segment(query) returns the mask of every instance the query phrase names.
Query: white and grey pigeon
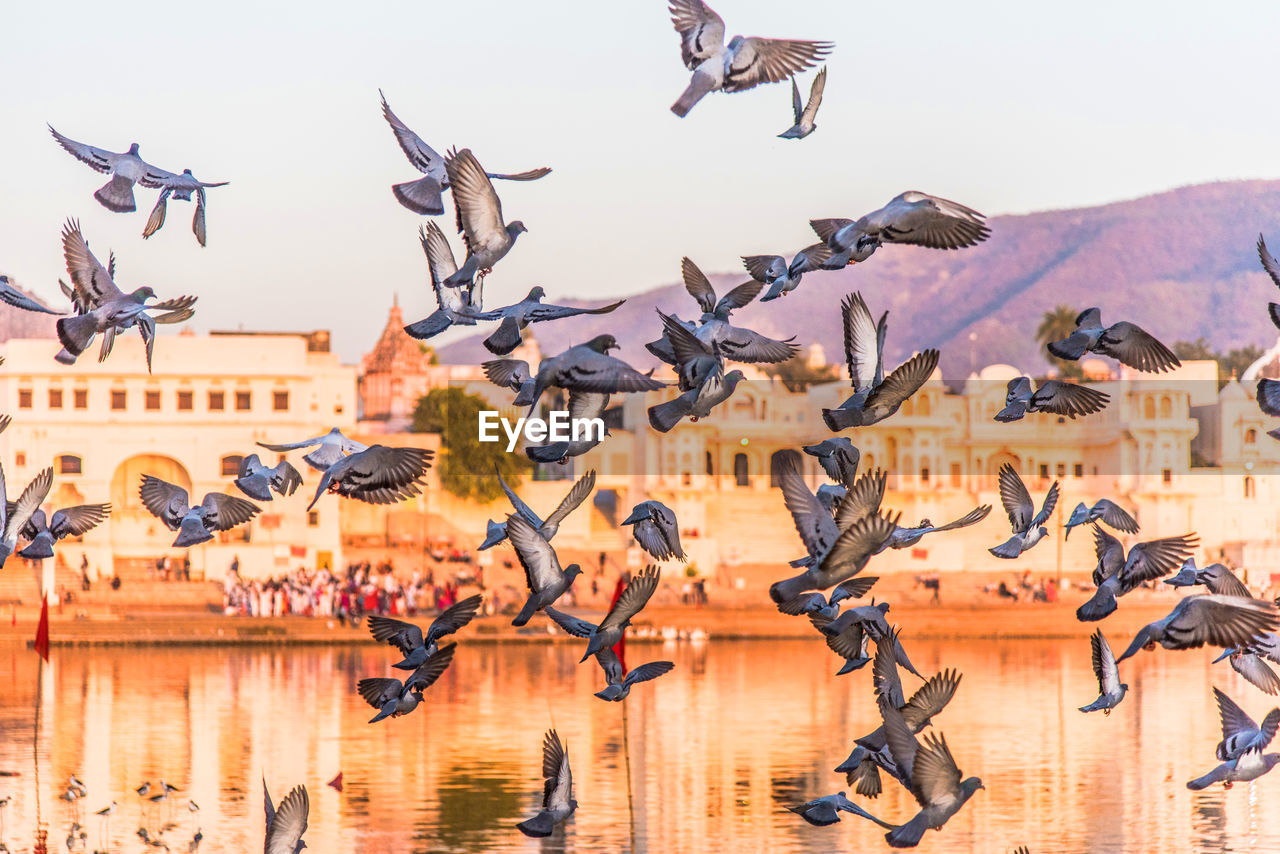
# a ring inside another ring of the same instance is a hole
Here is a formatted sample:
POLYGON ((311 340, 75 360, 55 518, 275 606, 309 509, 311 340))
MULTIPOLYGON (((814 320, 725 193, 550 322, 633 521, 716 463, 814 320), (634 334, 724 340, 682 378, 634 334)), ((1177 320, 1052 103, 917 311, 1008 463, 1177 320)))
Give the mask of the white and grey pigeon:
POLYGON ((678 523, 674 511, 661 502, 654 500, 647 500, 636 505, 629 516, 620 525, 634 525, 632 532, 636 541, 648 555, 660 561, 675 559, 687 562, 687 557, 680 544, 678 523))
POLYGON ((219 493, 207 493, 200 505, 190 506, 188 493, 184 488, 150 475, 143 475, 139 492, 143 505, 172 531, 178 532, 172 547, 184 548, 211 540, 215 532, 224 531, 248 522, 262 510, 256 504, 238 497, 219 493))
POLYGON ((528 837, 543 838, 551 835, 557 825, 562 823, 573 814, 579 804, 573 798, 573 784, 568 752, 561 742, 556 730, 550 728, 544 736, 542 751, 542 776, 544 784, 541 810, 534 816, 516 825, 517 829, 528 837))
POLYGON ((136 326, 145 344, 147 365, 150 372, 157 324, 177 323, 190 318, 194 313, 193 306, 198 297, 184 296, 148 305, 146 301, 155 297, 153 289, 145 286, 125 295, 114 281, 114 255, 110 260, 109 267, 104 267, 92 253, 76 221, 70 219, 64 226, 62 237, 66 266, 74 286, 72 300, 77 312, 75 316, 58 318, 55 331, 64 349, 54 357, 62 364, 73 364, 100 332, 104 337, 98 361, 104 361, 110 353, 117 333, 136 326), (160 312, 154 316, 148 312, 160 312))
POLYGON ((504 307, 485 312, 471 312, 466 315, 478 321, 502 320, 497 330, 483 341, 484 347, 496 355, 506 355, 519 347, 523 340, 522 333, 530 324, 583 315, 597 315, 610 313, 627 301, 621 300, 596 308, 583 308, 546 304, 542 302, 545 296, 545 289, 540 286, 534 286, 523 300, 504 307))
POLYGON ((1215 687, 1214 692, 1219 708, 1223 738, 1214 751, 1221 763, 1206 774, 1187 783, 1188 789, 1201 790, 1219 782, 1229 789, 1234 783, 1252 781, 1269 772, 1280 759, 1280 754, 1263 752, 1273 740, 1280 725, 1280 709, 1271 709, 1260 726, 1226 695, 1215 687))
POLYGON ((808 823, 815 826, 828 826, 840 822, 839 813, 843 811, 865 818, 888 829, 892 830, 894 826, 875 817, 848 799, 844 791, 835 794, 820 797, 799 805, 789 805, 786 809, 798 814, 808 823))
POLYGON ((681 39, 681 55, 686 68, 693 72, 689 85, 670 110, 682 118, 706 95, 715 91, 740 92, 764 83, 781 82, 814 65, 831 51, 835 45, 829 42, 734 36, 728 45, 724 45, 725 29, 723 19, 700 0, 671 0, 669 8, 673 24, 681 39))
POLYGON ((1072 511, 1064 526, 1064 540, 1068 538, 1072 528, 1084 524, 1096 525, 1102 522, 1119 531, 1135 535, 1141 531, 1134 517, 1113 501, 1104 498, 1097 501, 1091 506, 1081 502, 1072 511))
POLYGON ((771 301, 787 295, 798 287, 805 273, 824 269, 831 255, 830 249, 823 243, 817 243, 802 249, 794 255, 789 265, 783 256, 770 255, 742 256, 743 263, 752 278, 768 286, 768 291, 760 298, 760 302, 771 301))
POLYGON ((1094 531, 1096 556, 1098 561, 1092 577, 1097 589, 1092 597, 1077 609, 1077 618, 1081 621, 1098 621, 1116 610, 1118 598, 1131 592, 1143 584, 1166 576, 1190 556, 1199 541, 1194 533, 1143 542, 1134 545, 1127 554, 1119 540, 1095 526, 1094 531))
POLYGON ((192 231, 201 248, 207 245, 206 214, 206 188, 226 186, 229 182, 203 182, 195 178, 190 169, 184 169, 181 175, 150 167, 147 173, 147 186, 158 185, 162 190, 150 215, 142 235, 145 239, 153 235, 164 225, 167 211, 167 203, 170 198, 183 201, 190 201, 194 193, 196 203, 192 224, 192 231))
MULTIPOLYGON (((587 499, 593 490, 596 482, 596 473, 593 468, 577 480, 553 512, 544 520, 524 502, 506 482, 500 471, 495 473, 503 490, 516 513, 529 522, 546 541, 550 542, 557 532, 561 522, 587 499)), ((482 551, 497 545, 507 538, 506 523, 489 520, 487 524, 487 532, 485 540, 477 549, 482 551)))
POLYGON ((264 854, 299 854, 307 844, 301 839, 308 826, 309 808, 309 799, 306 787, 301 785, 294 788, 281 802, 278 809, 274 808, 264 778, 264 805, 266 824, 264 847, 264 854))
MULTIPOLYGON (((392 190, 397 200, 405 207, 413 212, 425 215, 439 215, 444 213, 442 193, 450 184, 444 158, 399 119, 391 109, 380 89, 384 118, 390 126, 402 150, 412 165, 427 177, 413 181, 393 185, 392 190)), ((529 181, 538 179, 551 172, 550 168, 543 167, 524 172, 512 174, 486 173, 489 178, 519 181, 529 181)))
POLYGON ((315 448, 302 457, 313 469, 322 472, 346 456, 367 450, 368 446, 347 437, 337 428, 332 428, 329 432, 323 435, 292 443, 276 444, 257 442, 259 446, 277 453, 281 453, 306 448, 315 448))
POLYGON ((967 248, 986 240, 990 233, 983 214, 962 204, 917 191, 907 191, 897 196, 883 207, 856 220, 832 218, 810 220, 810 225, 819 238, 829 247, 832 253, 824 268, 835 269, 866 260, 884 243, 898 243, 945 250, 967 248))
POLYGON ((379 711, 368 723, 372 724, 389 717, 398 717, 408 714, 417 708, 423 700, 423 692, 438 680, 451 663, 456 649, 455 642, 439 647, 435 654, 426 658, 403 683, 398 679, 389 677, 367 678, 360 680, 357 685, 357 692, 368 704, 379 711))
POLYGON ((3 511, 3 515, 0 519, 0 568, 15 550, 19 536, 28 525, 45 500, 52 485, 52 468, 43 469, 24 489, 12 506, 7 502, 4 472, 0 466, 0 507, 3 511))
POLYGON ((559 354, 542 359, 531 383, 524 386, 514 401, 515 405, 529 407, 530 413, 534 411, 544 391, 550 387, 558 387, 570 392, 579 391, 613 394, 650 391, 665 387, 665 384, 641 373, 623 361, 608 355, 608 351, 620 348, 613 335, 599 335, 584 344, 572 346, 559 354))
POLYGON ((501 203, 486 173, 469 149, 446 155, 445 166, 452 189, 457 218, 458 231, 463 235, 467 254, 461 268, 442 282, 449 287, 459 287, 474 284, 477 278, 482 280, 489 274, 496 263, 508 254, 520 234, 528 231, 522 221, 504 222, 501 203))
POLYGON ((127 151, 122 153, 112 152, 72 140, 49 126, 49 130, 61 147, 77 159, 99 172, 112 175, 111 179, 94 193, 94 198, 109 210, 119 213, 133 212, 136 208, 133 189, 135 183, 154 189, 159 188, 159 184, 148 178, 148 172, 156 168, 139 158, 139 144, 133 143, 127 151))
POLYGON ((1145 372, 1164 372, 1180 366, 1181 362, 1171 350, 1149 333, 1132 323, 1122 321, 1108 327, 1102 324, 1100 309, 1095 307, 1081 312, 1076 319, 1076 329, 1067 339, 1051 342, 1046 346, 1051 354, 1061 359, 1077 360, 1090 352, 1110 357, 1134 369, 1145 372))
POLYGON ((827 69, 825 65, 814 77, 807 102, 802 102, 798 85, 794 76, 792 78, 792 98, 794 125, 777 136, 786 139, 803 139, 816 130, 815 118, 821 102, 827 75, 827 69))
POLYGON ((428 317, 405 326, 405 333, 418 340, 427 340, 455 325, 476 325, 478 319, 470 312, 482 310, 482 284, 477 284, 468 288, 454 288, 445 286, 443 282, 457 271, 457 265, 447 239, 437 224, 433 221, 419 229, 420 242, 428 261, 429 274, 438 309, 428 317))
POLYGON ((1121 702, 1129 688, 1128 684, 1121 683, 1115 656, 1100 627, 1091 636, 1092 667, 1099 684, 1099 697, 1079 710, 1086 713, 1102 710, 1105 716, 1109 716, 1111 710, 1121 702))
POLYGON ((418 625, 379 615, 369 615, 367 621, 372 635, 375 640, 391 645, 401 652, 403 659, 391 666, 397 670, 415 670, 438 652, 440 639, 465 627, 476 615, 483 600, 482 594, 475 594, 455 603, 440 613, 432 622, 425 633, 418 625))
POLYGON ((50 308, 19 290, 11 281, 9 276, 0 274, 0 300, 11 306, 28 311, 58 315, 66 314, 50 308))
MULTIPOLYGON (((111 511, 111 503, 72 506, 56 510, 49 519, 43 509, 36 509, 19 534, 22 538, 28 541, 28 545, 17 553, 22 557, 31 560, 43 560, 54 556, 53 548, 57 541, 70 536, 82 536, 107 518, 111 511)), ((8 507, 7 512, 11 514, 17 509, 15 504, 8 507)))
MULTIPOLYGON (((568 458, 580 456, 598 446, 609 433, 607 425, 602 436, 597 429, 585 430, 586 435, 574 438, 572 432, 570 440, 550 442, 544 445, 526 445, 525 454, 534 462, 553 464, 565 462, 568 458)), ((568 395, 567 408, 571 424, 579 424, 597 419, 603 421, 605 411, 609 406, 611 395, 592 392, 571 391, 568 395)))
POLYGON ((822 409, 822 416, 827 427, 835 433, 850 428, 875 424, 890 417, 930 378, 937 366, 940 354, 937 349, 928 349, 913 356, 886 376, 883 364, 888 311, 884 312, 878 322, 874 321, 861 293, 855 292, 844 299, 841 306, 845 357, 854 394, 835 409, 822 409))
POLYGON ((1006 423, 1020 420, 1028 413, 1045 412, 1073 419, 1079 416, 1089 415, 1105 409, 1111 397, 1106 393, 1085 385, 1054 380, 1043 381, 1033 390, 1031 378, 1020 376, 1008 382, 1005 407, 993 417, 995 421, 1006 423))
POLYGON ((558 600, 572 585, 581 570, 579 564, 571 564, 562 570, 558 557, 550 544, 533 524, 520 513, 509 515, 506 526, 507 535, 525 572, 526 582, 531 594, 511 624, 518 627, 526 625, 535 613, 558 600))
POLYGON ((1121 662, 1143 649, 1152 650, 1158 644, 1166 649, 1181 650, 1201 647, 1206 644, 1222 647, 1246 647, 1261 640, 1266 634, 1280 628, 1280 615, 1274 602, 1209 594, 1184 597, 1168 616, 1143 627, 1117 662, 1121 662))
POLYGON ((252 498, 263 501, 273 501, 273 493, 283 496, 291 496, 303 482, 302 476, 293 465, 286 460, 282 460, 273 467, 266 466, 255 452, 242 458, 234 484, 244 493, 252 498))
POLYGON ((1034 546, 1048 534, 1045 524, 1052 514, 1059 496, 1059 486, 1056 480, 1049 489, 1039 513, 1035 513, 1035 508, 1026 486, 1013 466, 1006 462, 999 471, 998 476, 1001 501, 1008 515, 1014 535, 1004 543, 988 550, 995 556, 1006 559, 1013 559, 1034 546))
MULTIPOLYGON (((1280 265, 1267 249, 1263 236, 1259 234, 1257 249, 1261 264, 1275 285, 1280 288, 1280 265)), ((1280 328, 1280 304, 1271 301, 1268 305, 1268 313, 1274 325, 1280 328)))
POLYGON ((307 509, 311 509, 326 492, 372 504, 392 504, 419 494, 434 455, 432 450, 410 447, 393 447, 376 444, 339 459, 324 470, 315 494, 307 509))

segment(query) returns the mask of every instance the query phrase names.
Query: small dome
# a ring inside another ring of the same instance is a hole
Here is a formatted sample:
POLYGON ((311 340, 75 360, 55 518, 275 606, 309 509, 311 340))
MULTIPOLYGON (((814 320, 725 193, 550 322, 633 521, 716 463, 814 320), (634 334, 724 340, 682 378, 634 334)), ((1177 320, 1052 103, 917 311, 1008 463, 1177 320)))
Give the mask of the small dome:
POLYGON ((993 381, 1006 382, 1010 380, 1023 375, 1020 370, 1010 365, 1004 364, 994 364, 984 367, 979 374, 979 379, 986 381, 993 381))

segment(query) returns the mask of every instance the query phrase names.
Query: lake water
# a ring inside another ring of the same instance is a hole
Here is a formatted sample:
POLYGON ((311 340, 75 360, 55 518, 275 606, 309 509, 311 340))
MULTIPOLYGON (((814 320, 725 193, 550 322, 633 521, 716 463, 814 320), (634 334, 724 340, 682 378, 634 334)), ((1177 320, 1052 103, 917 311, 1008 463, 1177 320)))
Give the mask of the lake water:
MULTIPOLYGON (((592 698, 602 683, 595 663, 577 665, 581 645, 467 643, 465 636, 452 665, 413 715, 368 726, 372 711, 353 692, 358 678, 386 673, 394 651, 377 647, 57 649, 46 676, 39 742, 33 745, 38 670, 34 654, 9 646, 0 651, 0 773, 0 797, 13 796, 4 817, 4 842, 14 851, 30 850, 37 809, 34 754, 39 759, 41 811, 50 828, 50 851, 63 851, 73 808, 56 797, 73 771, 88 785, 84 823, 90 850, 144 852, 136 829, 175 823, 162 837, 174 851, 185 851, 198 823, 205 853, 261 850, 263 774, 277 802, 294 784, 306 783, 311 797, 310 852, 632 851, 843 852, 887 850, 880 829, 852 816, 832 827, 813 828, 782 807, 847 788, 832 768, 847 756, 853 739, 878 725, 869 668, 837 679, 838 661, 819 640, 629 644, 629 664, 666 657, 677 670, 635 689, 625 706, 592 698), (526 840, 512 825, 533 813, 540 798, 540 741, 553 722, 568 744, 580 810, 549 840, 526 840), (182 789, 166 804, 144 810, 134 787, 162 779, 182 789), (114 799, 121 804, 108 827, 91 814, 114 799), (341 770, 343 793, 324 785, 341 770), (189 797, 202 807, 195 819, 185 809, 189 797)), ((1203 651, 1144 653, 1121 670, 1131 694, 1110 718, 1075 711, 1096 696, 1087 642, 905 642, 922 674, 954 666, 965 675, 954 701, 935 721, 965 774, 981 775, 986 785, 940 833, 929 832, 919 851, 1003 853, 1025 843, 1034 852, 1280 852, 1280 773, 1231 789, 1191 793, 1184 783, 1212 767, 1219 722, 1209 686, 1217 683, 1257 719, 1274 703, 1203 651)), ((909 796, 887 779, 885 795, 862 804, 884 820, 903 821, 916 810, 909 796)))

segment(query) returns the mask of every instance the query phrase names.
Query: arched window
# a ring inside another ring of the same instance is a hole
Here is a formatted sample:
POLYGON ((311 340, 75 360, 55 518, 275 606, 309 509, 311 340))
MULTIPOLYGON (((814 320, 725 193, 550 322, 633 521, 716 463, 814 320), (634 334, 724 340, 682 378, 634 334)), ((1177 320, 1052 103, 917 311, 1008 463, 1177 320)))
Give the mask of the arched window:
POLYGON ((57 458, 59 474, 82 474, 82 459, 78 456, 68 454, 61 455, 57 458))
POLYGON ((1245 431, 1244 440, 1245 444, 1255 444, 1257 440, 1257 430, 1254 428, 1250 428, 1245 431))
POLYGON ((714 475, 714 461, 711 451, 705 451, 705 473, 709 476, 714 475))
POLYGON ((1144 398, 1143 411, 1144 418, 1149 419, 1155 419, 1156 410, 1154 398, 1148 396, 1144 398))
POLYGON ((239 468, 243 459, 243 455, 226 455, 221 458, 221 474, 224 476, 237 476, 239 473, 239 468))
POLYGON ((931 415, 931 405, 930 398, 928 395, 924 395, 919 398, 916 411, 918 415, 925 416, 931 415))
POLYGON ((739 487, 745 487, 749 486, 749 461, 746 453, 737 453, 734 457, 733 465, 736 484, 739 487))
POLYGON ((1256 498, 1254 479, 1250 476, 1246 476, 1243 481, 1244 491, 1244 497, 1248 499, 1256 498))
POLYGON ((1172 407, 1171 400, 1167 395, 1162 397, 1160 403, 1160 414, 1161 418, 1172 418, 1172 407))

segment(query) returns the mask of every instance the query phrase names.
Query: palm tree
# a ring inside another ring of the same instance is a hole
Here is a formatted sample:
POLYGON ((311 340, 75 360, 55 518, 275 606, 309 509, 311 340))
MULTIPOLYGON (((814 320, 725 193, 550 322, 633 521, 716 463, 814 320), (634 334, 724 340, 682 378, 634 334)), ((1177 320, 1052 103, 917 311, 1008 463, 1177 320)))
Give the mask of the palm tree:
MULTIPOLYGON (((1044 314, 1036 332, 1037 342, 1044 346, 1051 342, 1065 339, 1075 330, 1078 311, 1068 305, 1062 304, 1044 314)), ((1046 360, 1057 369, 1060 376, 1079 378, 1084 375, 1078 362, 1058 358, 1051 355, 1046 355, 1046 360)))

